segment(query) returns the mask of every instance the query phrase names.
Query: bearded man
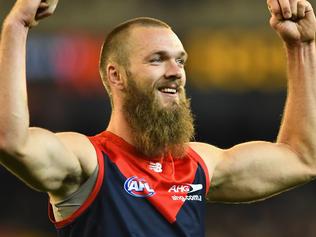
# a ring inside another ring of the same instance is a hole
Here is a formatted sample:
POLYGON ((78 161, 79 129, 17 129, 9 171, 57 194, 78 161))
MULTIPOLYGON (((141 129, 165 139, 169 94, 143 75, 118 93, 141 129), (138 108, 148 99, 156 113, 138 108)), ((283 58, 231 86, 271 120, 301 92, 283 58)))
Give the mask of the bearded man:
POLYGON ((277 142, 273 143, 261 141, 244 143, 225 150, 204 143, 192 142, 194 129, 189 100, 185 96, 185 65, 187 54, 180 40, 167 24, 156 19, 143 17, 130 20, 116 27, 107 37, 102 49, 100 64, 100 73, 111 100, 112 114, 106 131, 91 137, 71 132, 55 134, 45 129, 29 127, 25 69, 25 46, 29 28, 42 19, 52 14, 57 4, 57 0, 18 0, 3 24, 0 45, 0 106, 0 163, 34 189, 48 193, 50 198, 50 217, 56 227, 59 236, 85 237, 124 236, 204 236, 204 206, 206 198, 214 202, 249 202, 266 198, 312 180, 316 174, 316 79, 316 58, 315 41, 316 21, 312 6, 306 0, 267 0, 271 15, 270 23, 284 42, 288 59, 288 95, 284 115, 277 142))

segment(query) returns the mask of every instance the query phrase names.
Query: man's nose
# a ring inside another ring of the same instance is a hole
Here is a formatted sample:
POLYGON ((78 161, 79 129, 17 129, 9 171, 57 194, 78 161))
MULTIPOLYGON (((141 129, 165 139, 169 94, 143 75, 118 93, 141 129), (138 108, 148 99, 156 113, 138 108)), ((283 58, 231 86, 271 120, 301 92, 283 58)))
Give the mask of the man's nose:
POLYGON ((168 79, 181 79, 183 75, 183 66, 178 64, 178 63, 174 61, 167 63, 167 66, 165 74, 165 78, 168 79))

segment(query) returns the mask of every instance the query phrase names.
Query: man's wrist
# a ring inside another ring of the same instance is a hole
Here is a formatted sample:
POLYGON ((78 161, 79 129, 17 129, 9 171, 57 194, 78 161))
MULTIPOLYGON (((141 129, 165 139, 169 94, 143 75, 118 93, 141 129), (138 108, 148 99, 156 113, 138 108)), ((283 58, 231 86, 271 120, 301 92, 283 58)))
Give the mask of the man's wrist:
POLYGON ((311 48, 315 48, 315 40, 310 40, 312 41, 304 42, 285 42, 285 46, 287 50, 293 51, 294 49, 294 51, 298 50, 311 48))
POLYGON ((314 78, 314 76, 316 72, 316 53, 315 40, 308 42, 303 42, 296 44, 286 44, 286 50, 288 62, 288 69, 290 73, 288 74, 296 75, 297 78, 301 78, 301 74, 309 75, 310 78, 314 78))
POLYGON ((8 31, 12 31, 16 32, 18 31, 22 33, 27 33, 29 29, 29 28, 23 21, 18 19, 19 18, 13 17, 9 15, 4 21, 2 27, 2 32, 8 31))
POLYGON ((291 43, 285 43, 285 46, 287 53, 288 58, 292 60, 291 61, 290 63, 296 63, 298 59, 299 60, 303 60, 304 58, 304 61, 308 58, 312 59, 312 61, 315 61, 316 53, 315 42, 314 40, 312 41, 307 42, 291 43), (293 59, 296 58, 296 60, 293 59))

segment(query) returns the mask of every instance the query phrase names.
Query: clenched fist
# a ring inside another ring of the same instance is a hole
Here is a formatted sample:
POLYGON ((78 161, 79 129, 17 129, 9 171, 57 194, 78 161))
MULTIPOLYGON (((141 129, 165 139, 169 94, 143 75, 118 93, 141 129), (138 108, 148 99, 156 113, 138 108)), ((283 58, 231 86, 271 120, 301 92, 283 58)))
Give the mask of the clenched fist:
POLYGON ((290 45, 292 44, 309 43, 315 40, 316 24, 315 16, 313 9, 311 5, 308 1, 304 0, 267 0, 268 7, 270 11, 271 15, 270 24, 278 33, 285 42, 290 45))
POLYGON ((14 6, 9 14, 7 18, 8 19, 12 21, 16 21, 22 24, 27 27, 30 27, 35 25, 38 24, 38 21, 53 14, 57 5, 58 1, 59 0, 17 0, 14 6))

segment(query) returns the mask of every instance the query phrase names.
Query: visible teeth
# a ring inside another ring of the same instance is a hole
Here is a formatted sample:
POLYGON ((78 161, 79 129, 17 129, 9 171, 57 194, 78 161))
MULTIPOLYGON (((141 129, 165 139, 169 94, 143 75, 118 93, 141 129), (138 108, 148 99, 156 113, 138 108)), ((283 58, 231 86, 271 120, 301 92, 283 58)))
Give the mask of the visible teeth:
POLYGON ((165 93, 170 93, 174 94, 178 91, 176 89, 168 88, 164 88, 160 90, 165 93))

